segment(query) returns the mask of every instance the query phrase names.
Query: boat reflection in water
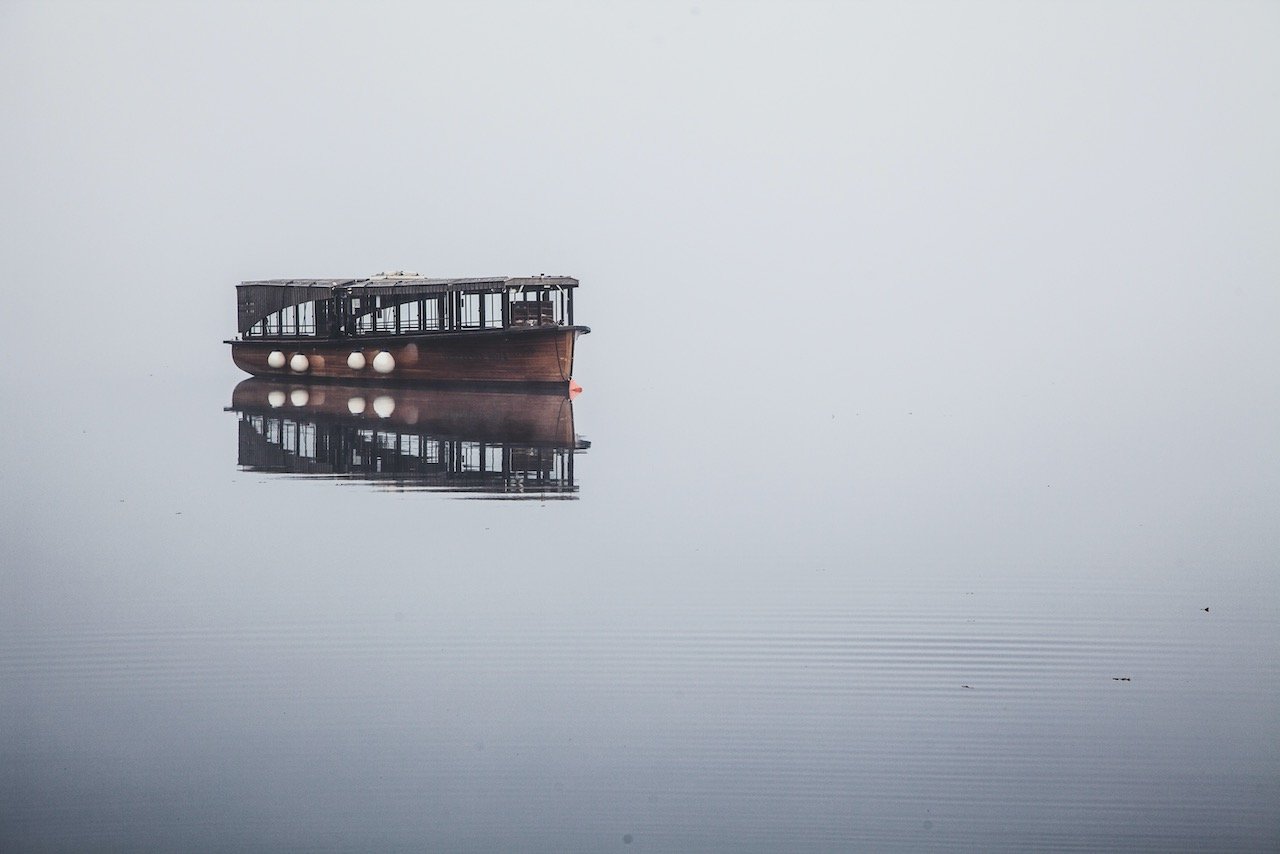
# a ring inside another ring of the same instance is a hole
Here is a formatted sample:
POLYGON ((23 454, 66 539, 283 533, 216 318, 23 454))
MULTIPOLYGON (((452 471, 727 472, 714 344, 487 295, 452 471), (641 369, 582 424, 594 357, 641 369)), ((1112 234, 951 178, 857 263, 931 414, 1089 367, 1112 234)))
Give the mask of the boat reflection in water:
POLYGON ((231 408, 239 417, 239 466, 243 470, 367 482, 383 489, 440 491, 476 498, 575 499, 574 454, 590 446, 575 435, 571 400, 565 392, 506 391, 452 386, 443 388, 294 382, 252 377, 234 387, 231 408))

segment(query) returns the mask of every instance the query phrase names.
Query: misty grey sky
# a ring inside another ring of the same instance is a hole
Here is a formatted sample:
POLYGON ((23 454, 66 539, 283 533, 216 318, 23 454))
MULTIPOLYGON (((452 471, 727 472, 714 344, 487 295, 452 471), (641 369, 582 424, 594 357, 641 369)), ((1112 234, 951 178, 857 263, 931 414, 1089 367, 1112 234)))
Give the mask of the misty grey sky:
POLYGON ((738 394, 756 377, 817 393, 853 388, 915 403, 976 396, 996 399, 1050 382, 1085 407, 1138 393, 1165 402, 1276 386, 1280 300, 1280 7, 1270 3, 403 3, 5 3, 0 8, 1 251, 7 274, 6 375, 38 348, 42 370, 111 372, 143 364, 186 373, 236 376, 220 340, 234 332, 232 284, 248 277, 364 274, 395 267, 436 275, 565 272, 584 280, 579 317, 598 331, 583 342, 579 371, 583 382, 685 382, 738 394), (46 347, 51 325, 75 344, 46 347))

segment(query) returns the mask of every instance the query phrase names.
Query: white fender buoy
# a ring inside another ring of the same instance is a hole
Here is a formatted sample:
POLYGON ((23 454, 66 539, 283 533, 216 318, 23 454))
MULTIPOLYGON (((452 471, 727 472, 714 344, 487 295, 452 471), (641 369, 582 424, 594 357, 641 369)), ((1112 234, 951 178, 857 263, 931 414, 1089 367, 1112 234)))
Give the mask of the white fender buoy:
POLYGON ((354 415, 361 415, 365 410, 366 406, 366 402, 363 397, 356 396, 349 399, 347 403, 347 407, 350 413, 354 415))
POLYGON ((388 351, 381 351, 375 357, 373 361, 374 370, 382 374, 390 373, 395 367, 395 359, 388 351))
POLYGON ((373 407, 376 414, 381 418, 387 418, 391 416, 395 409, 395 401, 391 396, 383 395, 376 398, 373 403, 373 407))
POLYGON ((298 353, 292 356, 289 364, 292 371, 299 373, 306 372, 309 366, 309 360, 305 354, 298 353))
POLYGON ((278 350, 272 350, 267 357, 267 363, 269 367, 276 369, 284 367, 286 363, 286 359, 283 353, 278 350))
POLYGON ((286 398, 285 393, 280 389, 269 391, 267 398, 268 404, 273 408, 278 408, 284 405, 286 398))
POLYGON ((359 351, 354 351, 347 357, 347 366, 351 369, 356 370, 360 370, 366 367, 367 362, 363 353, 359 351))
POLYGON ((290 402, 295 407, 303 407, 308 403, 310 395, 306 389, 293 389, 290 394, 290 402))

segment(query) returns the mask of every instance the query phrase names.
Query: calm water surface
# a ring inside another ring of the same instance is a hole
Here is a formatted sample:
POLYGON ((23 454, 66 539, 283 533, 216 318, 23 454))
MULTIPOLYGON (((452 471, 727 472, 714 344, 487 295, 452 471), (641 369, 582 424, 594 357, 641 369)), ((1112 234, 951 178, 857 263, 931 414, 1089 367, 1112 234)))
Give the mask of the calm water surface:
POLYGON ((1280 3, 841 2, 82 3, 0 1, 0 320, 0 852, 408 851, 555 852, 1280 851, 1280 108, 1280 3), (235 282, 280 277, 367 276, 390 268, 443 277, 568 274, 580 279, 574 319, 593 328, 576 350, 577 399, 246 383, 221 343, 236 327, 235 282))
POLYGON ((1270 850, 1280 841, 1273 486, 1260 461, 1269 416, 1225 422, 1239 441, 1205 443, 1201 408, 1175 419, 1122 404, 1047 448, 1037 425, 1060 417, 1052 394, 1032 398, 1012 424, 960 403, 906 410, 891 394, 658 390, 642 382, 592 386, 578 399, 423 398, 401 389, 353 390, 246 382, 232 373, 212 382, 157 376, 80 385, 73 410, 63 388, 28 387, 29 411, 47 413, 5 449, 7 559, 0 645, 0 830, 6 850, 917 850, 1270 850))

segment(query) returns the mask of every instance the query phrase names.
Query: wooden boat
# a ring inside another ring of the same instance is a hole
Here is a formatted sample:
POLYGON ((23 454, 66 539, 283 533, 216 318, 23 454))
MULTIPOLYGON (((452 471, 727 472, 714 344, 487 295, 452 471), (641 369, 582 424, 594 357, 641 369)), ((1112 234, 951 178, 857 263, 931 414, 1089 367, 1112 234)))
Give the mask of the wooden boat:
POLYGON ((570 383, 572 379, 576 340, 591 329, 573 324, 573 294, 579 283, 572 277, 556 276, 435 279, 401 271, 360 279, 293 279, 242 282, 237 288, 238 337, 229 340, 235 365, 252 375, 394 382, 570 383))
POLYGON ((466 387, 457 385, 411 386, 263 378, 248 378, 236 386, 229 409, 239 417, 239 467, 245 471, 339 479, 399 490, 428 490, 491 498, 575 498, 574 455, 590 446, 574 433, 573 406, 566 389, 557 392, 466 387))

